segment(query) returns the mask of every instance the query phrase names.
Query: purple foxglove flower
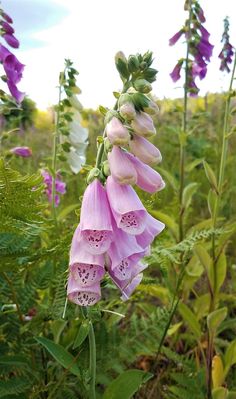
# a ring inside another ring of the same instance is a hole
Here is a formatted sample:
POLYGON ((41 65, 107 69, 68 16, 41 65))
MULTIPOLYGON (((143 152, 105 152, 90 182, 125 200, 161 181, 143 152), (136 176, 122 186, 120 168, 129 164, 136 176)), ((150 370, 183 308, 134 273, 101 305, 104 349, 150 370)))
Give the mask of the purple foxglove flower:
POLYGON ((198 3, 197 10, 197 14, 199 19, 201 23, 204 23, 206 21, 203 10, 198 3))
POLYGON ((22 102, 25 96, 25 93, 18 90, 17 86, 11 81, 7 81, 7 85, 11 94, 19 104, 22 102))
POLYGON ((162 158, 160 151, 154 145, 144 138, 140 136, 134 135, 133 136, 132 140, 130 140, 129 145, 131 152, 143 162, 147 164, 152 165, 157 164, 161 162, 162 158))
POLYGON ((114 226, 114 239, 109 248, 107 254, 109 255, 111 263, 110 268, 114 274, 115 277, 120 280, 126 280, 131 278, 133 268, 137 263, 145 254, 144 249, 139 246, 134 236, 130 235, 126 233, 122 230, 114 226))
POLYGON ((2 10, 1 9, 0 14, 5 20, 6 21, 9 23, 13 23, 13 21, 11 17, 6 13, 2 10))
POLYGON ((28 147, 15 147, 10 150, 11 152, 12 153, 19 156, 24 158, 31 157, 32 155, 32 150, 28 147))
POLYGON ((75 280, 72 275, 69 275, 68 283, 67 288, 67 295, 69 300, 74 303, 81 306, 91 306, 98 302, 101 298, 101 294, 100 283, 95 283, 95 284, 88 287, 81 286, 78 281, 75 280))
POLYGON ((139 235, 136 236, 137 243, 144 249, 148 247, 153 241, 155 237, 161 233, 165 227, 164 223, 163 223, 158 220, 154 218, 149 214, 148 215, 146 221, 146 226, 144 232, 139 235))
MULTIPOLYGON (((66 191, 66 183, 62 182, 59 174, 58 172, 55 181, 55 190, 56 192, 54 198, 55 205, 56 207, 58 206, 60 202, 60 198, 58 194, 58 193, 63 195, 66 191)), ((52 202, 52 184, 53 180, 51 175, 45 170, 41 170, 41 173, 43 177, 45 185, 46 185, 45 189, 45 193, 47 196, 50 203, 52 202)))
POLYGON ((207 71, 207 67, 202 67, 198 64, 194 62, 192 64, 192 77, 194 78, 198 76, 201 80, 202 79, 206 76, 207 71))
POLYGON ((80 229, 78 225, 73 236, 70 253, 70 262, 69 260, 71 274, 76 281, 82 286, 88 286, 93 285, 99 281, 103 278, 105 273, 104 262, 104 255, 93 255, 85 251, 83 245, 79 241, 80 229))
POLYGON ((210 36, 210 34, 202 24, 201 26, 200 24, 199 29, 200 30, 203 40, 208 41, 208 40, 210 36))
POLYGON ((197 45, 197 49, 202 57, 203 57, 208 61, 210 61, 210 57, 212 56, 212 53, 214 46, 209 43, 209 41, 207 41, 202 38, 201 38, 200 42, 197 45))
POLYGON ((137 180, 137 174, 134 167, 127 157, 125 152, 117 146, 113 146, 112 151, 108 153, 108 158, 111 174, 116 181, 120 184, 135 184, 137 180))
POLYGON ((18 48, 20 43, 19 42, 17 38, 12 34, 11 34, 5 33, 7 34, 3 34, 3 38, 4 38, 8 45, 14 48, 18 48))
POLYGON ((192 97, 197 97, 199 90, 199 89, 195 83, 193 79, 190 79, 189 83, 188 81, 188 87, 189 95, 192 97))
POLYGON ((180 73, 182 68, 183 62, 184 61, 178 61, 178 62, 171 73, 170 72, 170 76, 173 81, 174 82, 178 81, 181 77, 180 73))
POLYGON ((66 193, 66 183, 65 183, 57 178, 55 181, 55 186, 56 192, 57 192, 63 195, 64 194, 66 193))
POLYGON ((132 267, 131 277, 129 279, 123 280, 125 279, 122 280, 116 277, 113 271, 109 268, 108 269, 108 273, 114 283, 118 288, 121 292, 122 296, 121 299, 123 300, 127 300, 137 286, 141 280, 142 279, 136 278, 141 275, 139 274, 148 267, 147 266, 147 265, 140 262, 138 263, 132 267))
POLYGON ((133 121, 132 119, 131 126, 135 134, 142 136, 146 138, 150 137, 156 134, 156 130, 152 120, 151 116, 146 113, 142 112, 140 112, 136 114, 136 116, 133 121))
POLYGON ((11 25, 10 26, 8 22, 1 21, 0 23, 4 31, 8 34, 13 34, 14 32, 14 30, 11 25))
POLYGON ((180 30, 176 33, 175 34, 172 38, 169 39, 169 45, 172 46, 178 41, 184 32, 182 28, 181 30, 180 30))
POLYGON ((133 279, 122 291, 122 295, 121 297, 122 301, 127 301, 130 297, 134 291, 141 282, 143 277, 143 274, 141 273, 139 274, 133 278, 133 279))
POLYGON ((84 249, 89 253, 98 255, 105 253, 108 249, 112 240, 112 233, 111 214, 106 192, 104 188, 97 178, 86 188, 83 198, 80 217, 80 236, 84 246, 84 249))
POLYGON ((116 222, 116 225, 127 233, 133 235, 140 234, 144 231, 145 227, 145 221, 147 216, 147 212, 139 198, 133 188, 129 185, 120 185, 116 182, 112 176, 109 176, 106 183, 106 189, 112 213, 114 218, 116 222))
POLYGON ((137 175, 137 180, 136 184, 143 190, 152 194, 163 189, 165 187, 165 183, 162 178, 161 175, 149 166, 145 164, 136 157, 129 153, 125 153, 128 158, 132 163, 136 171, 137 175))
POLYGON ((110 121, 106 126, 106 130, 107 136, 110 142, 114 145, 124 145, 128 143, 129 141, 129 132, 128 130, 117 117, 113 117, 110 121))
POLYGON ((129 121, 135 118, 136 114, 135 108, 133 104, 129 102, 128 102, 124 104, 119 108, 120 115, 124 118, 124 119, 129 121))

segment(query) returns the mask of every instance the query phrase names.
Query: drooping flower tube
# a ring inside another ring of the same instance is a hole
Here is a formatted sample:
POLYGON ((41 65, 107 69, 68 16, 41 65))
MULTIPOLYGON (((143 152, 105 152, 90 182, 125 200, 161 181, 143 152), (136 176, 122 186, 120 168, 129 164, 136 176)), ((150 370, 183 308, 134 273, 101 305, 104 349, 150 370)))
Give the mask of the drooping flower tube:
POLYGON ((106 126, 106 130, 107 136, 110 142, 114 145, 124 145, 128 143, 129 141, 129 132, 127 129, 117 117, 112 117, 112 119, 110 120, 106 126))
POLYGON ((10 150, 10 152, 18 156, 25 158, 31 157, 32 155, 32 150, 28 147, 24 146, 26 147, 15 147, 10 150))
POLYGON ((149 165, 153 165, 157 164, 161 162, 162 158, 161 154, 158 148, 154 146, 154 145, 144 138, 140 136, 138 136, 134 134, 132 138, 129 143, 129 145, 131 152, 143 162, 149 165))
POLYGON ((107 180, 106 185, 107 194, 109 201, 112 213, 118 227, 125 231, 127 233, 133 235, 141 234, 145 228, 145 221, 147 216, 147 212, 145 208, 134 190, 130 185, 120 185, 114 180, 112 176, 109 176, 107 180))
POLYGON ((131 121, 131 126, 135 134, 148 138, 153 136, 156 134, 156 130, 152 119, 151 116, 144 112, 139 112, 141 113, 137 113, 136 117, 131 121))
POLYGON ((137 174, 137 180, 136 184, 143 190, 152 194, 163 189, 165 186, 165 184, 160 174, 153 169, 149 166, 145 164, 136 157, 129 153, 126 153, 126 155, 134 167, 137 174))
POLYGON ((93 285, 88 286, 90 287, 81 286, 78 281, 75 280, 72 275, 69 275, 67 287, 67 293, 68 299, 78 305, 83 306, 91 306, 93 305, 100 300, 101 296, 101 292, 100 283, 96 283, 93 285))
POLYGON ((113 233, 111 221, 111 213, 105 189, 98 179, 95 179, 86 189, 83 198, 80 217, 80 237, 86 251, 97 255, 105 253, 108 249, 112 240, 112 235, 113 233))
POLYGON ((120 184, 135 184, 137 181, 137 175, 136 171, 134 167, 127 157, 123 150, 118 147, 119 146, 114 146, 111 152, 108 153, 108 158, 111 174, 115 181, 120 184))

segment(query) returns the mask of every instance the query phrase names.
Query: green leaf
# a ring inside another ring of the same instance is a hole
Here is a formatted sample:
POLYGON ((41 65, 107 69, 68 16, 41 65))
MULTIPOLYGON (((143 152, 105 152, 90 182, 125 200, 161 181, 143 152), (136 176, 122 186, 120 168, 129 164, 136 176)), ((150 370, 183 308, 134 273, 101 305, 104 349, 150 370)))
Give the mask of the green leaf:
POLYGON ((81 206, 80 205, 79 203, 75 203, 77 204, 72 204, 64 208, 58 215, 58 220, 63 220, 68 214, 77 209, 81 206))
POLYGON ((229 370, 232 365, 236 364, 236 339, 229 344, 229 345, 227 349, 224 357, 225 369, 225 376, 226 376, 229 370))
POLYGON ((218 193, 217 180, 214 172, 210 166, 206 161, 203 162, 205 173, 207 178, 210 183, 211 187, 218 193))
POLYGON ((224 307, 214 311, 207 316, 207 323, 209 331, 213 334, 215 334, 218 328, 225 318, 226 318, 227 314, 227 309, 228 308, 224 307))
POLYGON ((50 325, 51 331, 52 331, 55 343, 58 343, 60 339, 61 334, 67 324, 67 322, 66 320, 58 319, 59 320, 54 320, 50 325))
POLYGON ((216 265, 216 285, 215 290, 218 291, 219 291, 221 287, 224 282, 226 276, 227 268, 227 259, 225 255, 225 253, 222 253, 219 258, 216 265))
POLYGON ((170 185, 176 193, 177 191, 178 193, 178 186, 179 188, 178 182, 173 175, 174 174, 172 174, 164 169, 160 167, 157 167, 158 172, 160 172, 163 177, 168 181, 170 185))
POLYGON ((73 345, 73 349, 75 349, 79 347, 84 341, 88 335, 90 327, 89 322, 90 321, 87 320, 83 321, 79 329, 78 333, 76 337, 73 345))
POLYGON ((217 388, 213 389, 212 394, 212 399, 225 399, 227 398, 227 394, 228 392, 226 388, 220 387, 221 388, 217 388))
POLYGON ((65 368, 69 370, 70 372, 78 377, 80 377, 80 371, 76 362, 76 360, 63 346, 59 345, 48 339, 43 337, 35 337, 36 341, 43 345, 59 364, 60 364, 65 368))
POLYGON ((179 303, 178 308, 179 311, 184 320, 187 324, 197 339, 198 340, 200 339, 201 335, 201 330, 200 325, 195 315, 189 307, 183 303, 179 303))
POLYGON ((211 189, 210 188, 208 195, 207 201, 208 203, 208 207, 211 217, 213 217, 215 208, 216 201, 217 199, 217 195, 215 191, 211 189))
POLYGON ((202 245, 199 244, 194 247, 194 252, 197 256, 200 262, 203 266, 207 274, 209 282, 213 290, 214 281, 213 272, 213 263, 211 258, 207 251, 202 245))
POLYGON ((204 163, 203 162, 203 158, 199 158, 201 159, 196 159, 192 162, 190 164, 186 165, 186 169, 185 167, 186 172, 191 172, 194 168, 200 164, 204 163))
POLYGON ((142 384, 147 382, 154 375, 140 370, 132 369, 126 371, 118 376, 107 388, 103 396, 103 399, 128 399, 132 398, 142 384))
POLYGON ((188 208, 191 202, 193 196, 196 192, 199 186, 199 184, 194 182, 195 183, 191 183, 186 186, 183 191, 183 198, 182 202, 184 209, 188 208))

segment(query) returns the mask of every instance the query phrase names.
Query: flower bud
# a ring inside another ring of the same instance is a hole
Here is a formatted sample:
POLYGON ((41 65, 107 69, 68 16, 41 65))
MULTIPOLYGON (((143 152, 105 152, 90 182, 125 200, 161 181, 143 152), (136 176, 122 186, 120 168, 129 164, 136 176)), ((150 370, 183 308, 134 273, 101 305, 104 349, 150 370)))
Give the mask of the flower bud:
POLYGON ((109 110, 106 114, 104 120, 105 125, 106 125, 110 122, 113 117, 119 118, 119 115, 117 111, 113 110, 109 110))
POLYGON ((116 67, 121 77, 121 78, 128 79, 130 75, 128 68, 128 65, 127 60, 123 52, 119 51, 121 52, 117 52, 115 56, 115 61, 116 67))
POLYGON ((145 110, 144 109, 144 108, 149 106, 149 102, 150 102, 149 98, 144 95, 144 94, 136 92, 132 94, 132 100, 135 106, 135 108, 139 111, 145 110))
POLYGON ((111 174, 108 160, 106 160, 105 162, 104 160, 102 167, 102 171, 104 175, 105 176, 107 177, 111 174))
POLYGON ((144 112, 145 112, 150 115, 155 115, 159 112, 159 108, 157 104, 152 100, 149 100, 149 102, 148 106, 147 106, 143 108, 144 112))
POLYGON ((134 167, 127 157, 126 153, 123 150, 116 146, 114 146, 112 150, 108 155, 108 159, 111 173, 112 176, 116 182, 122 185, 133 184, 135 184, 137 180, 137 174, 134 167))
POLYGON ((131 126, 135 134, 142 136, 146 138, 150 137, 156 134, 156 130, 151 117, 147 114, 143 112, 141 112, 136 115, 135 119, 131 122, 131 126))
POLYGON ((128 63, 128 67, 130 72, 133 73, 138 71, 139 69, 139 61, 137 57, 133 55, 131 55, 130 57, 129 55, 128 63))
POLYGON ((136 135, 133 135, 133 139, 129 141, 129 145, 131 152, 143 162, 146 164, 150 165, 154 165, 159 163, 162 159, 161 154, 158 148, 157 149, 154 145, 144 138, 136 135))
POLYGON ((148 51, 143 55, 143 62, 146 62, 149 67, 151 65, 153 61, 152 56, 152 52, 148 51))
POLYGON ((92 169, 89 173, 87 177, 87 184, 88 184, 92 183, 95 179, 100 177, 100 171, 99 169, 95 167, 95 168, 92 169))
POLYGON ((152 90, 152 86, 151 85, 147 80, 143 79, 137 79, 136 81, 135 79, 134 85, 135 89, 140 92, 143 93, 148 93, 152 90))
POLYGON ((104 139, 104 147, 105 151, 107 154, 112 150, 113 146, 107 137, 104 139))
POLYGON ((145 70, 142 75, 143 75, 144 79, 145 79, 149 82, 152 83, 156 80, 156 76, 158 71, 156 69, 152 68, 149 68, 145 70))
POLYGON ((114 145, 124 145, 128 143, 130 138, 128 129, 126 128, 118 118, 115 117, 114 116, 106 126, 106 130, 107 136, 110 142, 114 145))
POLYGON ((124 119, 129 121, 135 118, 136 114, 135 108, 133 104, 131 103, 126 103, 121 106, 119 110, 120 114, 124 119))

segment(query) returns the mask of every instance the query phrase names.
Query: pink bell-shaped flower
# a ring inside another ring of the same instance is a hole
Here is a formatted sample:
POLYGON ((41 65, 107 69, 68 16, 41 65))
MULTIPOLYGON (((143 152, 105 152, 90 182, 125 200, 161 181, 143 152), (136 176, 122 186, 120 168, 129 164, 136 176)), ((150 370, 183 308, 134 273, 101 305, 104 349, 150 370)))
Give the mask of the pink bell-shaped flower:
POLYGON ((78 281, 75 280, 72 275, 70 275, 68 281, 67 289, 67 293, 68 299, 78 305, 83 306, 91 306, 98 302, 101 298, 101 294, 100 283, 95 283, 95 284, 88 287, 81 286, 78 281))
POLYGON ((112 238, 112 228, 110 207, 107 198, 106 191, 98 179, 95 179, 86 189, 83 198, 80 217, 80 235, 79 239, 83 242, 84 248, 88 253, 100 255, 106 252, 110 245, 112 238))
POLYGON ((114 218, 116 222, 116 225, 127 233, 133 235, 141 234, 145 228, 145 220, 147 216, 147 212, 145 208, 134 190, 130 185, 121 185, 116 182, 112 176, 109 176, 107 180, 106 187, 107 194, 112 213, 114 218))
POLYGON ((120 184, 135 184, 137 181, 137 174, 134 167, 127 157, 124 151, 118 147, 114 146, 111 152, 108 153, 108 157, 109 165, 112 177, 120 184))
POLYGON ((103 278, 105 273, 104 262, 104 255, 94 255, 89 253, 84 250, 84 246, 79 240, 79 232, 80 234, 79 225, 75 231, 72 242, 70 253, 70 270, 71 274, 76 281, 82 286, 89 286, 94 284, 99 281, 103 278))

